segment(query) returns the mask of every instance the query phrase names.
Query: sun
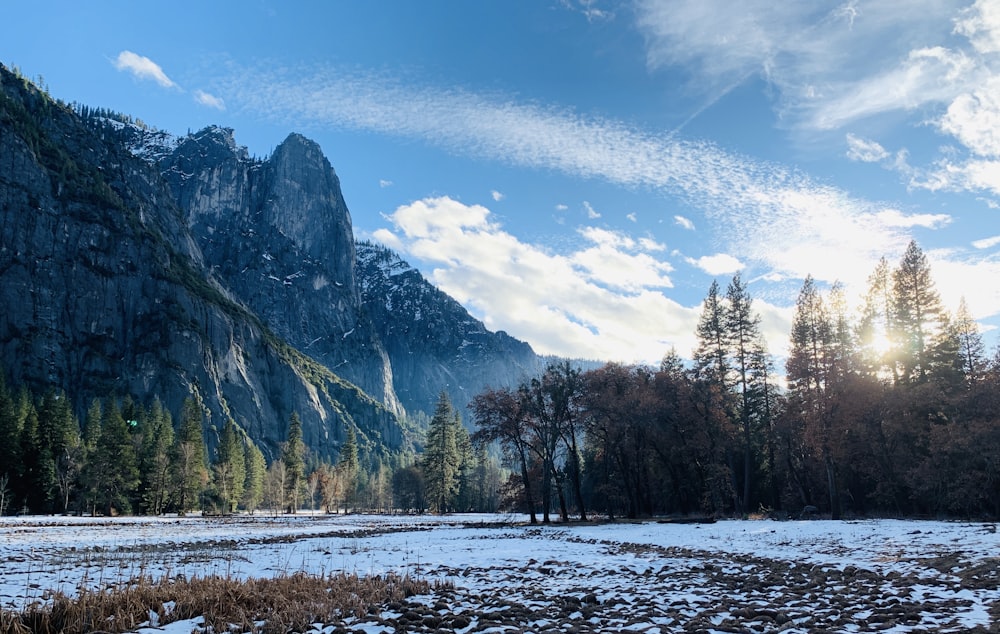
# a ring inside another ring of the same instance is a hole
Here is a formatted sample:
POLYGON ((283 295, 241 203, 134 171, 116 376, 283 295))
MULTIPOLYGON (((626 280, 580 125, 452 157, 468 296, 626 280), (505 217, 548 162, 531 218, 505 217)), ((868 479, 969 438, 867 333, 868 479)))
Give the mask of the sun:
POLYGON ((892 340, 883 329, 878 329, 873 333, 869 344, 872 350, 880 356, 883 356, 891 351, 893 344, 892 340))

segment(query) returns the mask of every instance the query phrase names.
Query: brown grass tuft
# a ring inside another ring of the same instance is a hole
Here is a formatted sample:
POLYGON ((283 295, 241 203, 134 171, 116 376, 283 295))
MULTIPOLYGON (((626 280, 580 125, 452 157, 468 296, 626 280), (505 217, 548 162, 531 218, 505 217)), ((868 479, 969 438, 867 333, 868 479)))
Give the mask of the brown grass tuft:
POLYGON ((387 604, 417 594, 424 594, 447 585, 396 575, 359 577, 355 574, 338 573, 320 576, 297 573, 273 578, 253 578, 245 580, 216 576, 154 580, 148 577, 140 577, 121 587, 98 590, 81 589, 78 596, 72 597, 57 592, 48 604, 35 604, 20 612, 0 611, 0 634, 59 633, 71 634, 98 631, 127 632, 150 620, 150 611, 157 613, 159 624, 203 616, 211 631, 230 631, 234 625, 242 632, 272 633, 305 630, 314 622, 331 623, 349 616, 362 616, 387 604))

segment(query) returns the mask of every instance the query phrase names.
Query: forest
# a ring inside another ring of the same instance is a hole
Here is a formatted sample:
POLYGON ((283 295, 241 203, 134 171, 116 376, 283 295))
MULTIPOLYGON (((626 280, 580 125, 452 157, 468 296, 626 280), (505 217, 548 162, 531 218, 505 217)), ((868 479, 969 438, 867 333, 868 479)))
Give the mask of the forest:
POLYGON ((997 518, 1000 512, 1000 354, 987 355, 980 330, 963 301, 952 315, 941 303, 925 253, 912 241, 897 266, 882 259, 871 275, 860 309, 851 310, 840 284, 822 290, 812 278, 805 279, 796 302, 784 375, 774 367, 746 283, 737 274, 724 290, 713 282, 703 303, 691 362, 670 351, 657 367, 611 363, 585 373, 564 360, 513 387, 487 389, 472 400, 468 428, 443 393, 418 445, 423 452, 398 456, 392 464, 359 456, 351 428, 335 465, 317 460, 303 443, 298 416, 291 414, 286 441, 270 464, 234 421, 228 421, 206 441, 203 409, 196 394, 186 401, 177 424, 154 397, 146 406, 129 397, 93 401, 81 426, 63 394, 53 388, 41 396, 0 384, 0 513, 231 513, 238 510, 293 513, 299 510, 399 512, 524 511, 533 521, 656 516, 743 517, 759 515, 781 518, 810 514, 835 519, 864 516, 997 518))

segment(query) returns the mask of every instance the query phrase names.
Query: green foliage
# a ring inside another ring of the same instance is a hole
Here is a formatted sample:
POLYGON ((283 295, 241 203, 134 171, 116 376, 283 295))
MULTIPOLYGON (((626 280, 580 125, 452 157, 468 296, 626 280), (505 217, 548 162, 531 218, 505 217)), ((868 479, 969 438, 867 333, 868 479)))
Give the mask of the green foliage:
POLYGON ((172 451, 172 461, 174 496, 178 512, 183 513, 199 508, 201 494, 205 491, 208 483, 207 454, 203 432, 203 405, 199 396, 195 394, 184 401, 179 428, 172 451))
POLYGON ((446 393, 441 393, 427 432, 427 438, 421 463, 426 498, 430 509, 435 512, 442 513, 454 510, 454 506, 459 489, 459 474, 460 458, 456 436, 456 427, 460 427, 460 423, 456 425, 456 417, 446 393))
POLYGON ((305 453, 305 446, 303 440, 301 422, 296 412, 290 415, 288 437, 282 448, 282 459, 284 463, 286 472, 285 487, 285 498, 288 502, 288 512, 293 513, 298 511, 301 495, 301 491, 304 483, 305 453))
POLYGON ((246 462, 242 430, 237 427, 235 421, 228 419, 224 425, 217 450, 216 460, 213 465, 214 485, 218 497, 223 504, 222 511, 228 514, 235 512, 243 496, 247 475, 246 462))
POLYGON ((138 431, 140 446, 140 471, 142 482, 142 508, 144 512, 155 515, 163 514, 171 505, 174 492, 171 460, 174 443, 174 430, 171 416, 162 406, 158 399, 155 399, 150 409, 142 415, 138 431))
POLYGON ((245 466, 245 477, 242 501, 242 507, 252 514, 260 506, 263 496, 264 480, 267 468, 265 459, 263 454, 257 446, 250 441, 244 444, 245 466))
POLYGON ((106 515, 127 514, 133 512, 131 499, 140 484, 138 461, 129 428, 117 403, 110 399, 103 409, 101 421, 101 432, 95 449, 88 463, 90 491, 93 508, 98 509, 106 515))

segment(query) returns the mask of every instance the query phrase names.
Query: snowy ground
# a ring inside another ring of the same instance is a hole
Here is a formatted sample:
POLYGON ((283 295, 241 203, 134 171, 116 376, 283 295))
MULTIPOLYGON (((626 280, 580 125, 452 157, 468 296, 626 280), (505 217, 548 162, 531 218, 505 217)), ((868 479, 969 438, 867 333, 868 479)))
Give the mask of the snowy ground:
MULTIPOLYGON (((164 576, 189 575, 268 576, 298 572, 406 573, 419 578, 452 580, 456 590, 416 598, 364 619, 315 626, 318 631, 391 632, 395 630, 481 632, 553 631, 718 632, 905 632, 989 630, 1000 618, 1000 536, 992 524, 900 521, 725 521, 712 524, 665 524, 655 522, 534 527, 515 524, 520 516, 459 515, 446 517, 327 516, 207 518, 129 518, 103 519, 56 517, 0 518, 0 606, 13 609, 45 598, 52 589, 72 594, 81 584, 97 587, 125 583, 138 575, 164 576)), ((190 632, 197 623, 188 621, 165 629, 171 632, 190 632)))

